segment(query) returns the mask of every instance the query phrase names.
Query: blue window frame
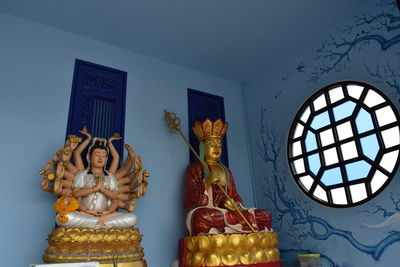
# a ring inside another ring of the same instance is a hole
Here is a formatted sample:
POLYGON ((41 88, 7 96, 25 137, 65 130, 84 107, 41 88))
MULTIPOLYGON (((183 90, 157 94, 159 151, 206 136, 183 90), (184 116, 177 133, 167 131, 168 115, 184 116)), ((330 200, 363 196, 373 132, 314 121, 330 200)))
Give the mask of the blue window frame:
POLYGON ((125 116, 126 91, 127 73, 123 71, 77 59, 76 58, 69 112, 67 130, 67 135, 72 134, 77 134, 85 125, 93 137, 109 138, 115 133, 119 133, 123 139, 113 142, 118 152, 123 155, 125 116))

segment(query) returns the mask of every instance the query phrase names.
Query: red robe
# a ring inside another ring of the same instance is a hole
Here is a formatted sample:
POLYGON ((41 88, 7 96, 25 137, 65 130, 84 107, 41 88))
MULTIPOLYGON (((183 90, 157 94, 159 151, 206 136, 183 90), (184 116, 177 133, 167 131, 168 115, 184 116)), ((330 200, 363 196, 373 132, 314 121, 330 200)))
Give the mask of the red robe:
MULTIPOLYGON (((226 196, 218 186, 214 184, 212 186, 214 208, 215 207, 221 208, 228 211, 225 214, 217 209, 206 207, 208 203, 208 197, 205 193, 205 189, 203 167, 200 162, 195 162, 188 166, 186 174, 186 180, 184 192, 184 206, 186 215, 195 208, 199 208, 194 211, 190 219, 190 224, 192 235, 204 234, 208 233, 211 228, 216 228, 220 233, 224 233, 226 224, 225 221, 230 225, 241 224, 241 233, 248 232, 251 230, 244 220, 241 215, 234 211, 227 210, 224 204, 227 200, 226 196)), ((242 212, 246 218, 256 230, 260 231, 271 228, 272 221, 269 212, 265 210, 255 209, 254 214, 242 209, 242 212)), ((229 177, 226 178, 230 180, 224 187, 231 199, 243 205, 242 199, 237 193, 233 177, 231 172, 228 168, 229 177)))

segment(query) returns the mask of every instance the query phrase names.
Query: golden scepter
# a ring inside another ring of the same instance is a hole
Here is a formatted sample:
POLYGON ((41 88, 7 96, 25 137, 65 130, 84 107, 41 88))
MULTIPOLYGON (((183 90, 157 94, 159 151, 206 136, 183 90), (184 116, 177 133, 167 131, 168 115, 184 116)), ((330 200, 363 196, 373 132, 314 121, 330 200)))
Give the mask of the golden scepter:
MULTIPOLYGON (((211 173, 211 170, 204 160, 202 160, 198 154, 189 142, 182 132, 180 126, 181 122, 181 118, 177 117, 175 113, 164 110, 165 115, 164 119, 169 129, 176 132, 180 134, 180 135, 184 140, 196 157, 203 166, 205 168, 211 173)), ((218 183, 216 184, 224 194, 228 200, 250 228, 254 233, 257 232, 237 206, 234 201, 228 194, 221 184, 218 183)))

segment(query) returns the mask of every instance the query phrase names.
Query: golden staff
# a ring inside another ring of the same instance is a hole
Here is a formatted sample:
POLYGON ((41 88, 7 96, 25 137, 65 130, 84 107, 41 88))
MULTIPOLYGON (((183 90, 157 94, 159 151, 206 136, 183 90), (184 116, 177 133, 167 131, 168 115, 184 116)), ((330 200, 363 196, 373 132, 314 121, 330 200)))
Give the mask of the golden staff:
MULTIPOLYGON (((200 162, 203 166, 205 168, 211 173, 211 170, 207 164, 203 161, 184 135, 181 130, 180 126, 181 122, 181 118, 177 117, 175 113, 164 110, 165 115, 164 119, 166 123, 168 128, 174 131, 179 133, 196 157, 200 162)), ((217 185, 224 194, 228 200, 233 206, 235 209, 241 216, 246 223, 254 233, 257 232, 237 206, 233 199, 228 195, 226 191, 222 186, 221 184, 217 183, 217 185)))

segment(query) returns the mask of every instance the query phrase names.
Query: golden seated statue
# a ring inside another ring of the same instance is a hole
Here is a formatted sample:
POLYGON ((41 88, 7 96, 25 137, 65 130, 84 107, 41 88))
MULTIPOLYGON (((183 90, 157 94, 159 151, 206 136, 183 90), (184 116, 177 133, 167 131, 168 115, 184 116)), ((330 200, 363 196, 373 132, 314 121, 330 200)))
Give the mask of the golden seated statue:
MULTIPOLYGON (((219 119, 214 122, 208 119, 203 122, 195 122, 193 130, 200 143, 200 156, 191 148, 199 160, 189 165, 186 172, 184 199, 184 207, 186 215, 186 223, 188 236, 179 241, 179 267, 200 266, 228 266, 281 267, 280 256, 277 248, 278 242, 277 234, 273 232, 271 227, 272 223, 271 217, 268 211, 254 208, 245 208, 242 200, 237 192, 232 173, 220 160, 222 152, 222 139, 228 129, 228 124, 219 119)), ((179 118, 174 114, 166 111, 166 122, 170 129, 180 132, 179 118)))
POLYGON ((79 132, 88 137, 80 145, 81 139, 71 134, 64 145, 47 164, 42 171, 42 190, 54 193, 59 196, 54 206, 57 213, 56 220, 58 227, 54 228, 48 239, 49 245, 42 259, 48 263, 60 263, 90 261, 99 261, 102 266, 112 266, 117 263, 124 263, 124 267, 145 267, 146 263, 143 259, 144 253, 140 244, 142 237, 138 229, 134 227, 136 223, 136 217, 133 213, 137 199, 145 194, 149 175, 143 168, 140 157, 134 154, 133 150, 129 145, 125 145, 128 155, 122 167, 118 169, 120 156, 111 142, 121 138, 116 134, 108 140, 95 138, 88 150, 87 157, 88 166, 84 166, 81 154, 91 141, 91 136, 85 128, 79 132), (110 153, 112 157, 110 167, 106 169, 107 160, 110 153), (125 209, 125 212, 118 211, 118 208, 125 209), (73 163, 70 161, 73 156, 73 163))

